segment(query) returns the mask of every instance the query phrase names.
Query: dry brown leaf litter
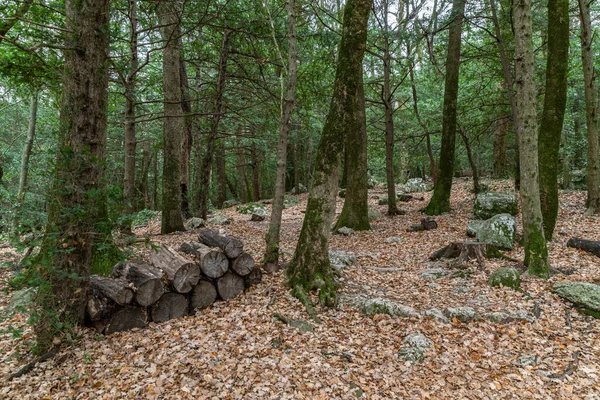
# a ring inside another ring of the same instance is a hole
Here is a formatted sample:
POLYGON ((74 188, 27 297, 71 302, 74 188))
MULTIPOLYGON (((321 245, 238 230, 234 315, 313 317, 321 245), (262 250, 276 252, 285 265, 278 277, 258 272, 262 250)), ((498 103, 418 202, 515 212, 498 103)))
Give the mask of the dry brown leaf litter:
MULTIPOLYGON (((295 319, 308 319, 302 308, 283 285, 282 273, 265 277, 262 283, 231 302, 218 302, 195 315, 138 330, 100 337, 90 330, 80 329, 82 339, 23 377, 0 383, 0 398, 13 399, 318 399, 381 399, 424 398, 505 399, 514 398, 549 399, 600 399, 600 323, 577 312, 548 291, 553 282, 563 280, 599 281, 600 259, 589 254, 565 246, 571 236, 600 240, 599 219, 583 217, 585 192, 561 192, 561 207, 555 242, 551 243, 550 258, 554 267, 576 270, 572 276, 558 275, 547 281, 523 277, 524 293, 488 287, 486 273, 478 272, 468 279, 421 280, 419 276, 430 253, 452 241, 466 240, 465 231, 474 196, 468 192, 470 185, 461 182, 454 188, 451 213, 436 218, 439 228, 433 231, 406 233, 405 228, 423 218, 418 210, 426 205, 431 193, 424 193, 424 200, 399 204, 408 212, 405 216, 383 217, 372 224, 373 232, 359 232, 349 237, 333 235, 329 248, 355 251, 359 262, 345 270, 340 294, 390 298, 422 312, 431 308, 470 306, 479 312, 524 310, 531 313, 535 303, 541 304, 542 314, 535 322, 516 321, 502 326, 484 321, 462 324, 456 321, 449 325, 426 319, 398 318, 381 315, 366 317, 345 302, 336 310, 320 309, 321 325, 316 325, 314 333, 302 333, 271 318, 275 311, 295 319), (434 342, 424 362, 412 364, 397 358, 405 336, 414 332, 421 332, 434 342), (363 267, 389 267, 401 270, 386 273, 363 267), (383 242, 390 235, 404 238, 401 244, 383 242), (533 366, 522 362, 523 357, 536 361, 533 366)), ((250 222, 248 217, 231 209, 224 211, 234 221, 223 229, 242 238, 248 251, 259 260, 264 248, 263 236, 269 222, 250 222)), ((0 338, 0 375, 6 376, 31 360, 26 347, 5 333, 0 338)), ((306 194, 301 203, 284 211, 282 248, 291 254, 301 227, 306 194)), ((153 243, 175 246, 196 236, 194 232, 150 237, 153 243)), ((0 329, 25 326, 25 337, 31 339, 25 316, 19 314, 1 324, 0 329)), ((160 226, 153 224, 137 230, 138 236, 155 235, 160 226)), ((511 262, 487 260, 488 271, 511 262)), ((4 261, 17 256, 4 248, 0 254, 4 261)), ((145 257, 151 250, 140 243, 136 252, 145 257)), ((369 201, 383 213, 387 209, 371 197, 369 201)), ((522 248, 507 253, 522 260, 522 248)), ((8 295, 1 294, 0 305, 8 304, 8 295)), ((500 188, 508 188, 508 182, 494 182, 500 188)), ((2 271, 3 282, 10 277, 9 271, 2 271)), ((384 195, 382 190, 371 193, 384 195)))

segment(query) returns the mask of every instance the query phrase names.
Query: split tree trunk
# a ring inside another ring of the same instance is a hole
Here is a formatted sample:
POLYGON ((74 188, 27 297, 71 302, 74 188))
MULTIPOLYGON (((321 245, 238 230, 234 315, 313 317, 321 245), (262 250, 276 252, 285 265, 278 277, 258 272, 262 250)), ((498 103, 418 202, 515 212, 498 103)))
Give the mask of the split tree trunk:
POLYGON ((174 289, 180 293, 187 293, 191 290, 193 286, 197 284, 200 278, 200 269, 197 264, 189 261, 174 250, 166 246, 161 246, 158 252, 154 253, 151 257, 151 261, 154 266, 162 270, 167 276, 172 283, 174 289))

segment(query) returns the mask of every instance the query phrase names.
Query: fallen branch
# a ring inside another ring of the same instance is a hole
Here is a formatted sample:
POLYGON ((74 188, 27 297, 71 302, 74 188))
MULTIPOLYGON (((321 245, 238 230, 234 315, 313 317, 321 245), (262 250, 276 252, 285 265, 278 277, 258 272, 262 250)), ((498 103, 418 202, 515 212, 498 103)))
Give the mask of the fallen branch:
POLYGON ((567 243, 567 247, 579 249, 590 253, 600 257, 600 241, 594 241, 583 239, 577 238, 573 238, 569 239, 567 243))
POLYGON ((9 375, 8 381, 12 380, 12 379, 20 377, 30 372, 38 363, 43 362, 51 358, 58 353, 58 348, 54 348, 56 349, 51 350, 43 355, 32 361, 23 367, 18 371, 10 376, 9 375))

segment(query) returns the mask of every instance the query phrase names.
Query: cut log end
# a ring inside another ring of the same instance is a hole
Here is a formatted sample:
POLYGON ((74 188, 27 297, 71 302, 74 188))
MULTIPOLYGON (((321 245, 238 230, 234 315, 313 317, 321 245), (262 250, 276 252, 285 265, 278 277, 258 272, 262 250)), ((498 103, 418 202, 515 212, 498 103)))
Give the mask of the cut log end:
POLYGON ((187 293, 191 291, 193 287, 197 284, 200 278, 200 269, 198 265, 194 263, 188 263, 180 267, 173 278, 173 286, 176 291, 180 293, 187 293))
POLYGON ((133 291, 126 282, 116 279, 93 275, 90 278, 90 285, 92 289, 96 290, 120 305, 127 305, 133 300, 133 291))
POLYGON ((191 293, 190 305, 191 309, 201 309, 209 306, 215 302, 217 298, 217 291, 214 285, 210 282, 202 280, 194 288, 191 293))
POLYGON ((167 321, 174 318, 179 318, 188 314, 188 300, 184 295, 176 293, 165 293, 151 308, 151 316, 153 321, 158 323, 167 321))
POLYGON ((247 253, 243 253, 232 262, 232 270, 241 276, 246 276, 251 273, 254 268, 254 259, 247 253))
POLYGON ((121 309, 112 315, 106 324, 104 329, 106 334, 110 334, 116 332, 130 330, 134 328, 142 328, 148 325, 148 317, 146 312, 143 308, 127 306, 121 309))
POLYGON ((244 280, 243 278, 236 274, 231 272, 227 272, 227 273, 217 280, 217 288, 219 296, 224 300, 232 299, 236 297, 241 293, 242 293, 245 287, 244 280))
POLYGON ((243 245, 242 241, 234 237, 230 237, 228 242, 223 249, 223 251, 228 258, 233 259, 240 257, 244 253, 243 245))

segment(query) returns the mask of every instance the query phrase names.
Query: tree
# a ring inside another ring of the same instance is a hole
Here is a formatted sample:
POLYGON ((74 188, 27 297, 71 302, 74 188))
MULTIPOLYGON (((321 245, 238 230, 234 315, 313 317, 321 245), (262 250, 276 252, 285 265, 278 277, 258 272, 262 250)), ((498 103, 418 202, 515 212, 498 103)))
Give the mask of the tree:
POLYGON ((161 232, 163 234, 179 231, 185 231, 181 210, 181 188, 180 184, 182 143, 184 126, 183 114, 181 106, 182 98, 180 79, 180 56, 179 39, 180 33, 178 3, 169 1, 161 1, 157 9, 163 43, 163 83, 164 107, 163 144, 164 148, 161 232))
MULTIPOLYGON (((296 82, 298 54, 296 32, 296 0, 286 0, 287 17, 288 41, 286 82, 285 92, 283 86, 284 78, 281 76, 281 97, 281 111, 279 129, 279 139, 277 147, 277 165, 275 191, 269 227, 266 237, 266 248, 264 258, 265 270, 276 270, 279 259, 279 248, 281 221, 284 204, 287 158, 287 145, 296 93, 296 82)), ((280 55, 282 64, 286 64, 280 55)), ((278 46, 275 40, 274 45, 278 46)))
POLYGON ((372 5, 372 0, 348 0, 344 8, 343 29, 339 50, 333 94, 318 148, 313 177, 313 182, 310 192, 302 228, 293 258, 289 264, 286 273, 294 294, 300 299, 312 314, 312 304, 306 293, 316 287, 319 291, 319 298, 323 304, 331 306, 337 301, 333 279, 333 274, 328 255, 328 244, 332 222, 335 212, 337 188, 343 141, 346 133, 356 124, 355 115, 363 105, 361 100, 362 70, 362 63, 366 46, 368 16, 372 5))
POLYGON ((109 47, 108 34, 109 0, 65 0, 66 26, 69 33, 66 40, 62 104, 60 116, 59 144, 56 165, 56 173, 49 199, 50 203, 49 219, 44 238, 38 270, 43 283, 38 289, 37 302, 39 313, 36 317, 36 333, 39 351, 44 351, 51 346, 53 336, 62 329, 83 322, 87 290, 87 276, 102 259, 110 263, 109 254, 114 254, 107 213, 104 168, 106 156, 108 84, 108 63, 109 47))
POLYGON ((546 84, 542 117, 539 132, 539 165, 540 173, 539 178, 542 211, 544 226, 544 234, 547 241, 551 240, 556 223, 559 208, 558 193, 559 155, 567 96, 567 82, 569 39, 569 25, 568 0, 548 0, 548 52, 546 72, 546 84))
POLYGON ((455 143, 457 123, 457 103, 459 84, 460 53, 462 28, 466 0, 454 0, 452 10, 448 44, 448 49, 446 65, 446 77, 444 97, 442 132, 442 144, 440 152, 440 159, 437 179, 432 197, 424 212, 429 215, 438 215, 450 211, 450 198, 454 168, 455 143))
POLYGON ((517 113, 516 128, 518 132, 521 182, 520 193, 522 209, 525 255, 525 263, 530 274, 546 278, 548 277, 548 252, 544 235, 538 178, 538 151, 535 72, 533 48, 531 0, 521 0, 515 5, 513 18, 515 30, 515 72, 518 96, 516 97, 517 113))
POLYGON ((586 0, 578 0, 579 3, 581 32, 581 49, 584 78, 584 86, 586 109, 587 135, 588 143, 587 182, 587 190, 588 190, 586 215, 592 215, 600 211, 600 170, 599 149, 598 126, 598 112, 597 97, 595 85, 594 63, 592 49, 592 34, 590 12, 590 3, 586 0))

